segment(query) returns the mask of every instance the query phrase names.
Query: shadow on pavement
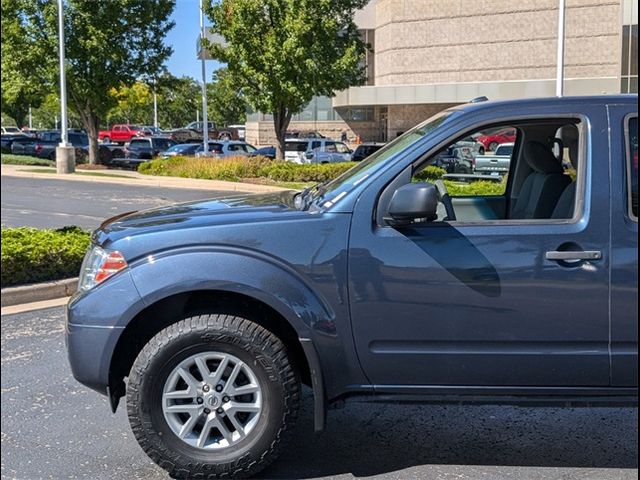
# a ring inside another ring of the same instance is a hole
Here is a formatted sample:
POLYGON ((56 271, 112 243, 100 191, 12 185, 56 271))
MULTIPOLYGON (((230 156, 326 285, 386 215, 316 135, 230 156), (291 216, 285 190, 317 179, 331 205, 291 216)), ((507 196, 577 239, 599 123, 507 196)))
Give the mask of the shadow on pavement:
POLYGON ((505 406, 443 406, 387 405, 364 403, 348 403, 344 409, 329 412, 327 430, 321 434, 313 434, 310 392, 304 394, 303 407, 294 439, 276 463, 263 472, 258 478, 313 478, 344 474, 363 477, 385 474, 419 466, 438 465, 464 465, 581 468, 637 468, 638 408, 529 408, 505 406))

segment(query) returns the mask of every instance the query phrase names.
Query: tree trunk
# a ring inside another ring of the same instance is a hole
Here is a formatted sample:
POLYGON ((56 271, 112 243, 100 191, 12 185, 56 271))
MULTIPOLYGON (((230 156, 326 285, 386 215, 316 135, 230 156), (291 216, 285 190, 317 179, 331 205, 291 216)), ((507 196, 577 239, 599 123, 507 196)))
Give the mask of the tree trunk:
POLYGON ((98 138, 100 119, 93 111, 87 102, 76 96, 71 89, 69 92, 69 98, 80 118, 81 123, 88 135, 89 147, 89 164, 94 165, 99 164, 99 151, 98 138))
POLYGON ((276 159, 280 160, 284 160, 285 156, 285 146, 286 132, 290 123, 292 114, 282 105, 279 106, 273 113, 275 134, 277 139, 276 152, 276 159))
POLYGON ((89 145, 89 164, 94 165, 99 164, 99 147, 98 142, 99 124, 100 122, 98 117, 93 112, 88 109, 78 109, 81 122, 88 136, 89 145))
POLYGON ((85 126, 88 135, 89 143, 89 164, 94 165, 99 164, 99 148, 98 141, 99 123, 99 119, 95 115, 89 114, 89 120, 85 126))

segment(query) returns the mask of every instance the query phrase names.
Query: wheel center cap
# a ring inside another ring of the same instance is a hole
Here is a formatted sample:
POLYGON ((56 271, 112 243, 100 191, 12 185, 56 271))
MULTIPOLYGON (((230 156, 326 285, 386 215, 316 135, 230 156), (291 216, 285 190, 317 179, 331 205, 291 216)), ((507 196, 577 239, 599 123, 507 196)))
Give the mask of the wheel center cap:
POLYGON ((220 403, 220 398, 214 395, 210 395, 206 400, 206 403, 211 407, 216 408, 221 402, 220 403))

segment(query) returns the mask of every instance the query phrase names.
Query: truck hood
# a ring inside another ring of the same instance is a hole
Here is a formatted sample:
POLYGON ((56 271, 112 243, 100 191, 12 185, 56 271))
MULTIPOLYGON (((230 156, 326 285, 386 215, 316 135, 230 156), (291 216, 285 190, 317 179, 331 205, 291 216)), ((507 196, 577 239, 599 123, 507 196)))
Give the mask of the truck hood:
POLYGON ((302 212, 295 208, 294 203, 295 191, 285 191, 266 194, 236 195, 221 198, 209 199, 177 204, 136 212, 129 212, 106 220, 93 234, 93 241, 100 246, 126 237, 130 237, 153 232, 187 229, 226 224, 268 221, 293 216, 307 215, 307 212, 302 212))

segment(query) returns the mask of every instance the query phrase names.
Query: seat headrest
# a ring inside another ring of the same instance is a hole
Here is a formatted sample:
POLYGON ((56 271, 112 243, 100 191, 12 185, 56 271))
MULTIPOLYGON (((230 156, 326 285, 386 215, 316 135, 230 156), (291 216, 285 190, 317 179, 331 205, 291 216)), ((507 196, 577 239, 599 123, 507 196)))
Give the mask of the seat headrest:
POLYGON ((564 171, 562 165, 554 155, 551 149, 542 143, 535 141, 529 141, 525 143, 523 152, 525 160, 530 167, 535 171, 539 173, 545 173, 549 174, 554 173, 563 173, 564 171))
POLYGON ((573 124, 567 124, 558 129, 556 136, 561 139, 565 147, 567 147, 569 151, 569 159, 573 167, 577 169, 579 146, 579 132, 577 126, 573 124))

